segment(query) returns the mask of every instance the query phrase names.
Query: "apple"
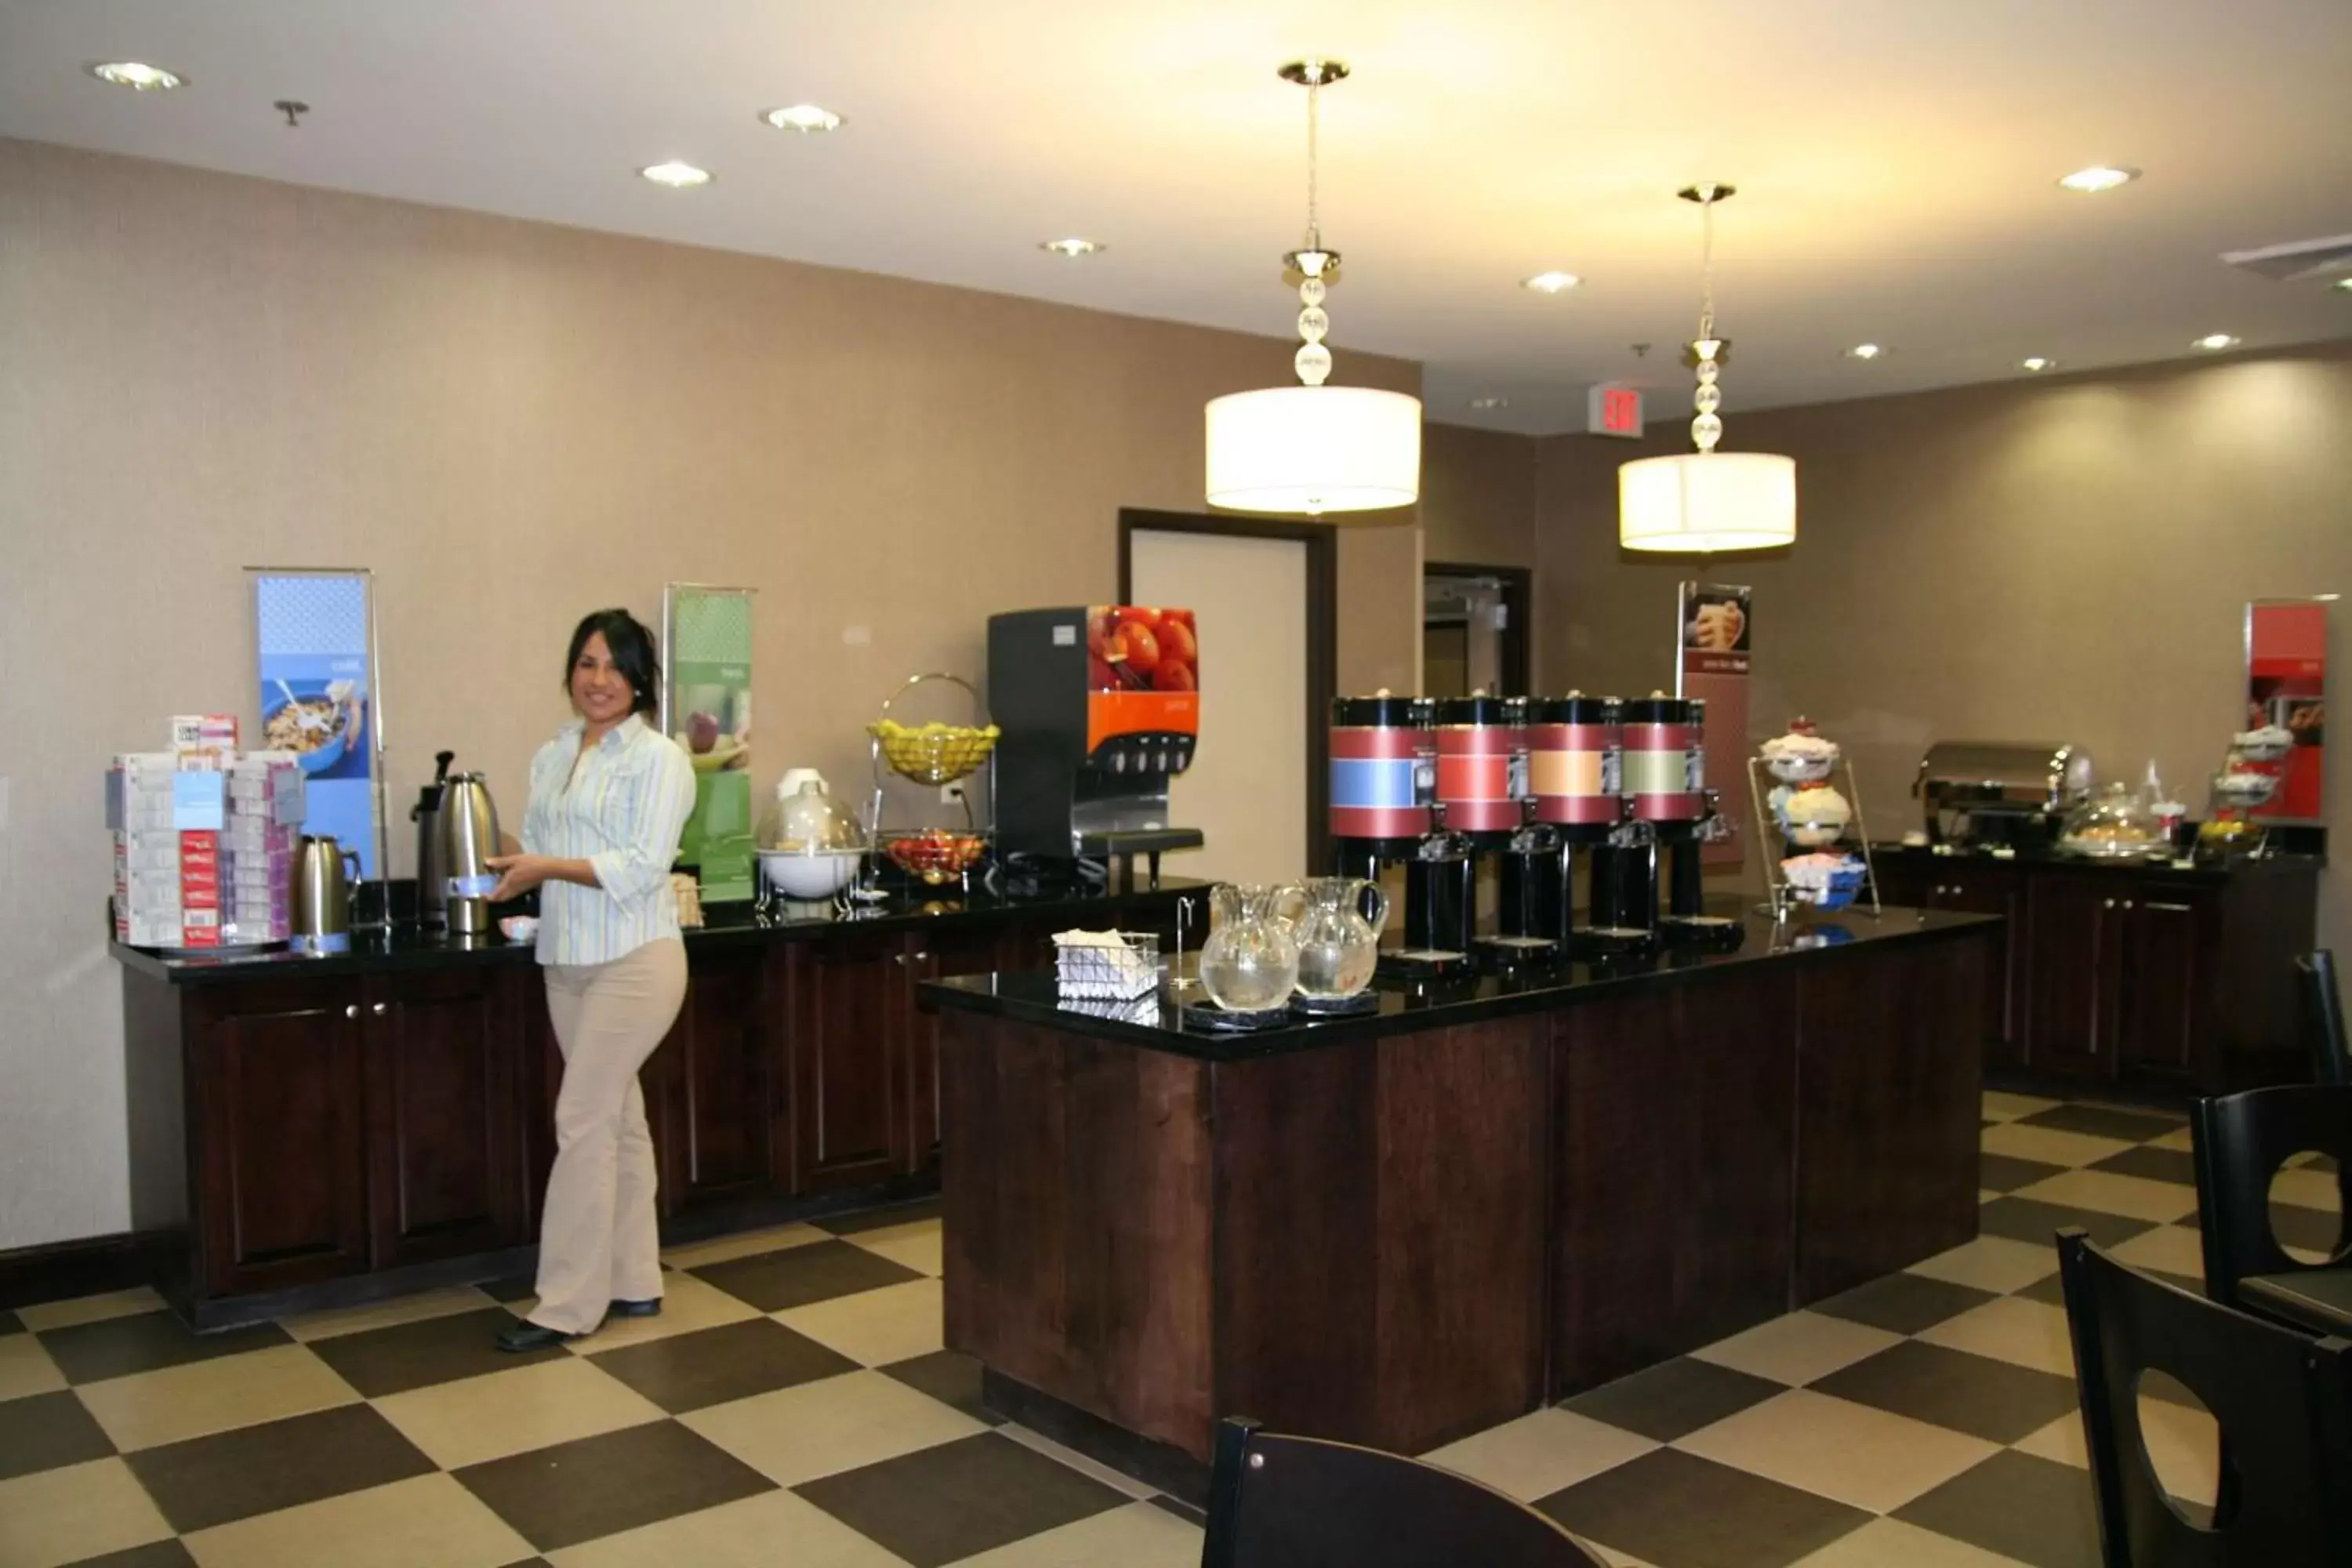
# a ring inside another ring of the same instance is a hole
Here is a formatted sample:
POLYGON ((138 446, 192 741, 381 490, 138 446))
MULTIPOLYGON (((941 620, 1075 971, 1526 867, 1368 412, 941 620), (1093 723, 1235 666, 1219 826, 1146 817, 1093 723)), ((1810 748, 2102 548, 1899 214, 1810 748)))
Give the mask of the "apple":
POLYGON ((1192 626, 1171 618, 1164 620, 1158 631, 1162 664, 1174 663, 1191 667, 1197 664, 1197 637, 1192 626))
POLYGON ((1165 692, 1181 692, 1197 689, 1196 679, 1192 670, 1188 665, 1170 660, 1160 663, 1153 676, 1153 684, 1156 689, 1165 692))
POLYGON ((1191 629, 1196 629, 1194 611, 1185 608, 1169 608, 1159 611, 1161 623, 1165 625, 1180 624, 1191 629))
POLYGON ((1122 619, 1112 637, 1112 644, 1124 651, 1110 656, 1114 663, 1123 661, 1129 668, 1148 676, 1161 661, 1161 650, 1159 637, 1152 626, 1132 619, 1122 619))

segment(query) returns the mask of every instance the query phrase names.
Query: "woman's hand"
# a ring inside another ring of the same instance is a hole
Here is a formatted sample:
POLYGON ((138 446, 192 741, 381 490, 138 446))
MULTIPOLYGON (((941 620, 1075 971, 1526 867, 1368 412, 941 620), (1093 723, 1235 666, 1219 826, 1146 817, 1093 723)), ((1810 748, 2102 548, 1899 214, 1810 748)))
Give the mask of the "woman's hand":
POLYGON ((489 902, 496 903, 518 899, 538 889, 554 873, 555 863, 548 858, 517 853, 488 857, 484 863, 490 870, 499 873, 501 880, 489 896, 489 902))

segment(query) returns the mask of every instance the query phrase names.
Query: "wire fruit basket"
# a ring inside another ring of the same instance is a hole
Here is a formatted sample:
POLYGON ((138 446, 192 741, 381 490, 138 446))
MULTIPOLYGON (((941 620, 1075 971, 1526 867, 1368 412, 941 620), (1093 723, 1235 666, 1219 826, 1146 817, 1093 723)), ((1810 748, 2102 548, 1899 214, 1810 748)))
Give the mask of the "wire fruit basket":
POLYGON ((944 786, 971 775, 989 758, 1001 734, 998 727, 987 721, 984 704, 976 689, 960 677, 941 672, 928 672, 912 677, 882 704, 881 713, 866 726, 874 745, 878 786, 882 763, 899 775, 929 787, 944 786), (974 721, 958 725, 937 721, 908 727, 891 717, 891 707, 919 685, 931 681, 944 681, 961 688, 970 699, 974 721))

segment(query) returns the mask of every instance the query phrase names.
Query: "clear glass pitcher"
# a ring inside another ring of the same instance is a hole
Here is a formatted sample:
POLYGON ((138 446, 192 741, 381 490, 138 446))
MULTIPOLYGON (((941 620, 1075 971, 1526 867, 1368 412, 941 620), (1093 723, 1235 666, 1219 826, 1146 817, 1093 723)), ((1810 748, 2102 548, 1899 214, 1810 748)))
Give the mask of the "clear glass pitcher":
POLYGON ((1299 956, 1295 923, 1305 910, 1305 891, 1296 885, 1250 886, 1220 883, 1211 890, 1212 930, 1199 954, 1198 972, 1202 987, 1217 1005, 1231 1011, 1260 1011, 1285 1005, 1298 978, 1299 956))
POLYGON ((1379 945, 1390 912, 1386 893, 1375 883, 1357 878, 1331 877, 1310 879, 1305 889, 1305 912, 1295 929, 1299 953, 1296 987, 1301 995, 1320 1000, 1335 1000, 1356 995, 1370 984, 1378 960, 1379 945))

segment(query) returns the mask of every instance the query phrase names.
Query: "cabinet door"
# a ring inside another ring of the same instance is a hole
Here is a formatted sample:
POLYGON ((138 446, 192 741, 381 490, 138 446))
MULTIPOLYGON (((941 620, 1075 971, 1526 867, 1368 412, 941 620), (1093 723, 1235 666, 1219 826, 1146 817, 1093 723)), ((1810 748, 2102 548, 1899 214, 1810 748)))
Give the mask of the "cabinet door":
POLYGON ((898 934, 858 931, 792 943, 789 963, 791 1036, 795 1114, 795 1174, 803 1191, 878 1182, 905 1169, 909 1132, 905 1109, 905 1037, 909 999, 908 974, 909 949, 898 934))
POLYGON ((1874 866, 1881 905, 1924 909, 1936 907, 1940 889, 1946 879, 1943 862, 1890 854, 1874 858, 1874 866))
POLYGON ((192 1163, 201 1290, 213 1296, 269 1290, 368 1270, 369 1247, 360 993, 356 981, 289 981, 202 987, 192 993, 188 1080, 194 1099, 192 1163))
POLYGON ((373 1267, 383 1268, 519 1245, 528 1234, 518 1101, 524 1035, 521 1016, 525 989, 538 979, 513 970, 475 969, 404 973, 371 982, 362 1016, 369 1130, 370 1202, 373 1267))
POLYGON ((939 1031, 937 1016, 917 1007, 911 990, 917 982, 1005 969, 1019 960, 1007 958, 1007 951, 1019 945, 992 931, 944 931, 908 936, 908 990, 906 1018, 909 1122, 908 1146, 911 1169, 937 1168, 939 1161, 940 1116, 939 1099, 939 1031))
POLYGON ((2038 876, 2028 894, 2030 1026, 2029 1064, 2041 1072, 2107 1081, 2116 1075, 2117 993, 2121 976, 2121 889, 2128 884, 2112 876, 2038 876))
POLYGON ((2021 878, 2004 868, 1966 866, 1954 868, 1934 884, 1934 907, 1964 912, 2001 916, 2007 922, 1992 964, 1987 970, 1987 1066, 2006 1067, 2022 1063, 2027 1052, 2024 995, 2028 968, 2025 900, 2021 878))
POLYGON ((654 1126, 665 1182, 676 1199, 673 1209, 760 1194, 773 1185, 778 1163, 772 1159, 772 1044, 777 1036, 764 947, 695 954, 679 1018, 656 1055, 666 1058, 657 1070, 649 1062, 649 1097, 657 1083, 664 1115, 654 1126))
POLYGON ((2123 910, 2126 946, 2126 982, 2119 999, 2123 1015, 2118 1054, 2125 1068, 2201 1079, 2200 1048, 2205 1038, 2203 956, 2210 947, 2202 933, 2201 908, 2196 898, 2160 886, 2136 889, 2126 896, 2123 910))

